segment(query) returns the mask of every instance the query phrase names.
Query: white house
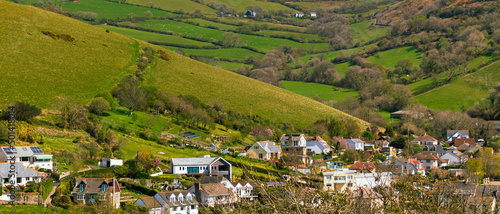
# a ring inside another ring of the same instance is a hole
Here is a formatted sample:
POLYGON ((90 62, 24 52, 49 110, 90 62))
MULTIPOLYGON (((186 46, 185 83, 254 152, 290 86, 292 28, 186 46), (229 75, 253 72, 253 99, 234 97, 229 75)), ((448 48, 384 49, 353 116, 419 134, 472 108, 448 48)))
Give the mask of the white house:
POLYGON ((316 12, 310 12, 310 17, 316 17, 317 16, 316 12))
POLYGON ((315 155, 322 154, 326 154, 330 153, 331 149, 329 145, 328 145, 326 141, 320 140, 322 141, 307 141, 306 145, 308 154, 309 153, 313 153, 315 155))
POLYGON ((1 182, 3 187, 8 186, 20 186, 18 185, 24 186, 29 182, 33 182, 37 183, 41 181, 42 176, 38 174, 35 170, 27 168, 21 163, 15 163, 13 164, 14 168, 14 171, 10 171, 12 170, 11 163, 0 163, 0 174, 1 182), (9 174, 10 173, 14 172, 15 171, 14 177, 10 177, 9 174))
POLYGON ((198 214, 198 208, 199 204, 195 197, 193 193, 186 191, 174 190, 176 191, 161 192, 156 194, 154 197, 161 206, 164 213, 187 214, 198 214))
POLYGON ((423 135, 418 137, 411 141, 413 143, 417 143, 421 145, 421 146, 432 145, 438 145, 438 140, 434 138, 433 137, 426 134, 423 135))
POLYGON ((447 151, 444 155, 440 156, 440 158, 448 161, 448 165, 460 165, 464 163, 464 161, 463 159, 452 152, 447 151))
POLYGON ((365 145, 364 141, 363 141, 359 139, 348 139, 347 142, 348 147, 352 149, 354 149, 360 151, 364 151, 364 143, 365 145))
POLYGON ((112 159, 106 158, 102 158, 101 162, 99 162, 99 167, 104 167, 102 168, 109 167, 122 166, 123 164, 123 160, 119 159, 112 159))
POLYGON ((323 172, 324 184, 324 190, 329 190, 343 192, 348 191, 352 191, 361 188, 373 188, 379 186, 390 186, 391 178, 390 173, 386 172, 380 173, 359 173, 358 174, 356 170, 342 169, 329 172, 323 172))
POLYGON ((304 13, 300 13, 302 12, 298 13, 295 13, 295 17, 300 18, 304 16, 304 13))
POLYGON ((258 196, 252 195, 253 186, 250 183, 246 182, 231 182, 228 180, 222 180, 221 183, 222 184, 226 187, 230 189, 233 193, 237 200, 243 199, 247 198, 245 199, 254 200, 252 199, 258 196))
POLYGON ((210 157, 210 155, 206 155, 206 156, 194 158, 172 158, 170 166, 171 172, 172 174, 189 175, 199 175, 220 176, 224 177, 229 180, 233 179, 232 178, 232 165, 227 161, 220 157, 210 157))
POLYGON ((49 170, 53 170, 53 155, 49 154, 44 154, 40 147, 36 146, 30 146, 32 147, 25 146, 27 147, 13 147, 12 149, 9 147, 1 147, 0 154, 0 162, 6 162, 10 161, 10 157, 14 157, 16 163, 22 163, 25 167, 30 168, 41 168, 49 170))
POLYGON ((456 138, 469 138, 469 130, 447 130, 447 142, 451 142, 456 138))

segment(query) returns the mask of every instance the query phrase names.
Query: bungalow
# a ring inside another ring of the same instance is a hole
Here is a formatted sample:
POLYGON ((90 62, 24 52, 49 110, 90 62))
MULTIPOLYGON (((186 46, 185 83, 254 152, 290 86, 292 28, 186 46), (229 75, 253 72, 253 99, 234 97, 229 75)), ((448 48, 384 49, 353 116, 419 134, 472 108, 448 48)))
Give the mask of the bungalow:
POLYGON ((1 147, 0 154, 0 162, 7 162, 12 159, 9 158, 14 157, 16 163, 22 163, 25 167, 30 168, 41 168, 49 170, 53 170, 53 155, 49 154, 45 154, 38 146, 22 146, 20 147, 1 147))
POLYGON ((112 159, 106 158, 102 158, 101 162, 98 163, 99 167, 104 167, 102 168, 109 167, 122 166, 123 164, 123 160, 119 159, 112 159))
POLYGON ((394 147, 390 146, 383 146, 381 152, 383 155, 388 156, 396 156, 396 149, 394 147))
POLYGON ((118 183, 115 178, 75 178, 75 185, 72 192, 74 201, 85 204, 91 204, 97 201, 106 202, 113 207, 119 208, 120 204, 120 193, 121 191, 118 183))
POLYGON ((300 13, 302 12, 298 13, 295 13, 295 17, 299 18, 304 17, 304 13, 300 13))
POLYGON ((165 213, 160 203, 153 197, 141 197, 143 198, 139 198, 133 203, 136 205, 148 208, 148 214, 161 214, 165 213))
POLYGON ((358 139, 348 139, 347 142, 347 146, 352 149, 354 149, 360 151, 364 151, 364 144, 365 144, 362 140, 358 139))
POLYGON ((469 130, 447 130, 447 142, 451 142, 456 138, 469 138, 469 130))
POLYGON ((438 145, 438 140, 434 138, 431 136, 425 134, 423 135, 418 137, 411 141, 413 143, 417 143, 421 145, 421 146, 430 145, 438 145))
POLYGON ((331 149, 327 142, 318 137, 319 139, 320 140, 311 141, 307 141, 306 144, 308 154, 317 155, 322 154, 326 154, 330 153, 331 149))
POLYGON ((448 151, 440 145, 425 145, 423 146, 422 147, 423 151, 425 151, 435 153, 438 155, 436 156, 441 156, 445 154, 448 151))
POLYGON ((257 142, 252 145, 247 151, 247 156, 254 159, 266 160, 279 159, 281 158, 281 154, 282 150, 280 145, 275 145, 275 143, 274 142, 266 141, 260 141, 262 142, 257 142))
POLYGON ((359 161, 355 163, 350 167, 350 170, 354 170, 359 173, 371 173, 375 172, 375 165, 371 162, 359 162, 359 161))
POLYGON ((204 184, 200 183, 196 183, 188 190, 190 193, 195 195, 198 202, 205 206, 213 207, 219 204, 227 204, 236 202, 236 199, 233 194, 231 190, 220 183, 208 183, 204 184))
POLYGON ((171 172, 172 174, 185 175, 191 175, 198 176, 202 175, 217 176, 222 176, 229 180, 233 179, 232 178, 232 165, 227 161, 220 157, 210 157, 210 155, 194 158, 172 158, 170 166, 171 172))
POLYGON ((467 213, 497 213, 495 212, 499 210, 495 210, 496 206, 496 198, 494 197, 469 197, 468 199, 467 197, 466 209, 467 213))
POLYGON ((198 209, 199 203, 195 198, 194 194, 188 191, 175 190, 173 191, 155 193, 154 198, 161 206, 161 210, 165 213, 192 214, 198 214, 198 209))
POLYGON ((9 176, 9 175, 11 168, 11 163, 0 163, 0 175, 2 186, 1 184, 2 187, 11 186, 25 186, 29 182, 33 182, 38 183, 42 180, 41 179, 42 176, 38 174, 35 170, 27 168, 21 163, 14 163, 15 175, 14 173, 13 177, 9 176))

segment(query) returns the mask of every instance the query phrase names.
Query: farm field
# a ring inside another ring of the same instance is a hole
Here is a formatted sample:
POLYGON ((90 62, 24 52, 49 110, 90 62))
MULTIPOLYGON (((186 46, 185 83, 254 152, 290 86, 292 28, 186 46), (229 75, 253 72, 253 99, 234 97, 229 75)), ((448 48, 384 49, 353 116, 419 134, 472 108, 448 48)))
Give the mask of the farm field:
POLYGON ((156 7, 166 10, 174 12, 175 11, 180 11, 192 13, 196 11, 196 9, 200 9, 202 13, 207 14, 215 14, 216 12, 215 10, 205 5, 200 4, 193 1, 181 0, 127 0, 127 3, 135 4, 140 5, 147 6, 151 4, 151 3, 156 7))
POLYGON ((310 60, 319 56, 320 54, 323 55, 324 59, 327 60, 332 60, 340 56, 341 54, 350 55, 357 53, 368 48, 370 48, 376 45, 377 44, 372 44, 361 47, 343 50, 340 50, 328 52, 317 54, 312 54, 303 56, 299 58, 302 62, 306 63, 310 60))
POLYGON ((184 52, 184 56, 188 56, 192 55, 197 56, 216 57, 224 59, 244 60, 248 58, 253 55, 253 56, 257 56, 257 58, 261 59, 265 56, 263 54, 254 52, 250 50, 242 48, 232 48, 210 49, 193 49, 181 48, 169 46, 161 46, 173 51, 180 49, 184 52))
POLYGON ((219 17, 218 19, 220 22, 232 25, 238 25, 242 23, 245 24, 259 24, 257 25, 267 24, 270 30, 284 28, 294 30, 301 32, 305 32, 307 27, 303 27, 290 25, 275 23, 263 22, 250 19, 232 18, 223 18, 219 17))
POLYGON ((335 64, 335 67, 341 76, 343 77, 348 69, 351 65, 350 62, 344 62, 346 63, 335 64))
POLYGON ((295 124, 298 127, 303 127, 319 119, 330 116, 341 117, 347 116, 347 114, 302 96, 274 86, 221 69, 208 66, 200 62, 190 59, 182 57, 174 53, 170 53, 174 58, 168 62, 160 61, 150 72, 145 75, 145 83, 158 87, 159 90, 168 92, 173 95, 177 95, 181 93, 187 95, 194 95, 204 102, 210 102, 214 99, 218 99, 226 108, 244 113, 248 112, 249 104, 253 104, 253 114, 277 122, 287 122, 295 124), (224 84, 221 84, 221 80, 224 80, 224 84))
POLYGON ((347 97, 355 98, 359 96, 359 93, 352 89, 348 89, 329 85, 315 83, 295 81, 281 81, 281 85, 287 90, 306 96, 313 98, 315 97, 319 97, 324 100, 335 100, 340 102, 344 102, 347 97), (339 91, 335 91, 336 87, 337 88, 343 89, 339 91))
POLYGON ((500 69, 500 60, 480 70, 470 74, 461 77, 446 85, 440 87, 419 95, 415 97, 415 101, 428 107, 429 108, 440 110, 449 109, 455 111, 461 111, 461 107, 469 108, 477 102, 486 97, 489 90, 496 85, 496 83, 500 81, 500 72, 497 71, 500 69), (485 85, 487 81, 488 85, 485 85))
POLYGON ((324 1, 320 2, 295 2, 293 3, 304 7, 307 9, 317 10, 319 8, 323 8, 329 10, 334 9, 339 7, 339 3, 332 1, 324 1))
POLYGON ((241 63, 237 63, 231 62, 220 61, 218 64, 218 66, 227 70, 236 70, 241 67, 245 65, 246 64, 241 63))
POLYGON ((386 68, 394 68, 394 67, 398 61, 405 59, 409 60, 414 64, 412 65, 416 66, 420 65, 421 57, 421 52, 416 48, 412 46, 406 46, 408 47, 403 47, 380 52, 374 55, 367 58, 367 62, 368 61, 382 65, 386 68))
POLYGON ((145 41, 153 41, 160 42, 173 43, 183 45, 192 45, 200 47, 207 46, 216 46, 211 43, 197 41, 176 36, 171 35, 161 34, 137 30, 127 28, 123 28, 107 25, 99 25, 99 27, 110 30, 110 31, 125 35, 134 38, 139 39, 145 41))
POLYGON ((373 25, 375 23, 372 21, 364 21, 362 22, 350 25, 348 26, 355 30, 354 37, 355 35, 355 43, 359 43, 362 44, 367 42, 378 38, 385 35, 388 32, 389 28, 385 27, 377 27, 373 25))
POLYGON ((103 0, 82 0, 80 1, 69 2, 62 5, 63 9, 74 12, 82 11, 83 12, 93 12, 98 14, 98 19, 106 18, 109 19, 124 18, 128 17, 130 13, 135 14, 135 17, 146 17, 145 11, 150 11, 154 17, 166 17, 170 12, 155 9, 151 8, 147 8, 133 5, 121 4, 103 0))
POLYGON ((230 0, 213 0, 217 3, 222 4, 226 4, 227 6, 232 7, 238 12, 246 12, 247 10, 247 6, 251 6, 249 5, 260 7, 269 11, 272 10, 276 11, 281 10, 286 10, 294 12, 298 12, 298 11, 280 4, 269 1, 246 0, 236 0, 238 1, 230 0))
POLYGON ((132 72, 127 69, 136 62, 139 46, 136 41, 125 36, 115 33, 107 33, 103 29, 86 24, 74 19, 33 7, 28 7, 5 1, 0 1, 0 12, 3 22, 0 32, 0 44, 4 51, 0 56, 1 65, 0 76, 0 83, 3 87, 0 93, 0 107, 16 101, 27 102, 43 108, 53 108, 58 96, 70 96, 81 102, 86 103, 99 92, 108 91, 123 77, 132 72), (61 39, 55 39, 43 34, 41 30, 47 30, 57 34, 68 34, 75 38, 74 43, 61 39), (19 54, 21 49, 23 54, 19 54))
POLYGON ((208 26, 213 26, 218 28, 222 30, 235 30, 239 27, 232 25, 224 24, 216 22, 214 22, 202 19, 186 19, 186 21, 188 21, 199 24, 201 26, 207 27, 208 26))
POLYGON ((306 42, 309 41, 320 41, 325 39, 326 38, 315 34, 298 33, 294 32, 279 31, 269 30, 262 30, 255 33, 265 36, 289 36, 293 37, 298 38, 302 41, 306 42))

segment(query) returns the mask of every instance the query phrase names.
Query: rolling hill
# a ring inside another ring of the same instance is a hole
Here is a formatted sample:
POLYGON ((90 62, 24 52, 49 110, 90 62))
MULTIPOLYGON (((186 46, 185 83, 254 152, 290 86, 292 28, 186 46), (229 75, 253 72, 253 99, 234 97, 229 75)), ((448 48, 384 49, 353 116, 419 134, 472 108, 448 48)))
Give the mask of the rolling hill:
MULTIPOLYGON (((150 72, 146 75, 145 82, 174 95, 181 94, 188 94, 196 96, 206 103, 214 99, 220 100, 226 108, 248 114, 249 105, 253 104, 252 114, 278 122, 289 122, 301 128, 319 119, 330 117, 350 117, 348 115, 311 99, 255 80, 184 57, 162 48, 112 32, 107 32, 102 28, 92 26, 64 16, 32 7, 19 5, 0 0, 0 13, 3 14, 0 32, 0 45, 2 49, 0 56, 0 82, 2 86, 0 106, 16 101, 23 101, 45 108, 53 108, 58 96, 71 96, 86 104, 97 93, 109 90, 123 77, 135 70, 134 65, 139 55, 140 47, 151 46, 155 49, 162 49, 172 55, 173 59, 169 61, 157 60, 150 72), (53 39, 41 31, 50 31, 56 34, 69 34, 75 41, 67 41, 63 39, 53 39)), ((368 124, 359 120, 364 125, 368 124)))

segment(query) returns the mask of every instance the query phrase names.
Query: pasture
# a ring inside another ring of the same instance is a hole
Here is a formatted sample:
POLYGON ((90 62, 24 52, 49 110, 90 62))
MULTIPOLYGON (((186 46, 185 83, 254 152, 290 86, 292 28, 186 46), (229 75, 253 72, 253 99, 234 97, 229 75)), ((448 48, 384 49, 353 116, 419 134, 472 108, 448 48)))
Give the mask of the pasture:
POLYGON ((166 17, 170 12, 149 8, 125 4, 121 4, 103 0, 83 0, 79 1, 75 1, 66 3, 62 5, 63 9, 68 11, 75 12, 81 11, 84 12, 93 12, 98 14, 98 19, 102 19, 105 18, 109 19, 126 18, 130 16, 128 15, 134 14, 135 17, 146 17, 146 11, 150 11, 153 17, 166 17))
POLYGON ((382 65, 386 68, 394 68, 394 67, 398 61, 406 59, 411 61, 412 62, 414 66, 416 66, 420 65, 421 57, 421 52, 416 48, 412 46, 408 46, 406 47, 402 47, 389 50, 381 52, 379 52, 376 54, 367 58, 367 61, 382 65))
POLYGON ((347 97, 350 97, 356 99, 359 95, 359 93, 352 89, 348 89, 334 86, 316 83, 295 81, 281 81, 281 86, 287 90, 309 97, 313 98, 318 97, 324 100, 335 100, 340 102, 344 102, 347 97), (337 91, 335 89, 341 89, 337 91))
POLYGON ((200 9, 202 13, 207 14, 215 14, 216 12, 215 10, 205 5, 200 4, 193 1, 187 0, 127 0, 128 3, 139 5, 148 6, 152 4, 153 4, 154 7, 162 8, 161 9, 174 12, 174 11, 181 12, 185 13, 186 12, 192 13, 196 11, 196 9, 200 9))

